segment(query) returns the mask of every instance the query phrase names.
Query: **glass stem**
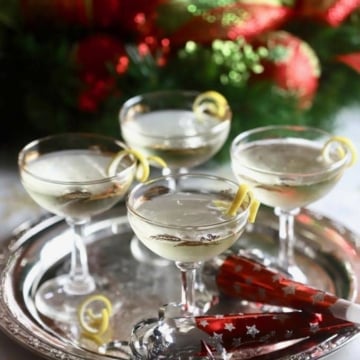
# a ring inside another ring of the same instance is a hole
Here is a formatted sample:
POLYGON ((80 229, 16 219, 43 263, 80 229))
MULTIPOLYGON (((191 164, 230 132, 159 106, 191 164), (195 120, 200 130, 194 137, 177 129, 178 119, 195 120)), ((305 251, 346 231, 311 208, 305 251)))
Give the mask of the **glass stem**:
MULTIPOLYGON (((174 176, 182 174, 186 174, 190 171, 186 168, 179 168, 173 169, 167 168, 163 168, 162 171, 162 176, 174 175, 174 176)), ((169 179, 169 187, 173 189, 176 189, 178 181, 179 180, 173 179, 169 179)))
POLYGON ((299 213, 299 209, 285 210, 279 208, 275 208, 275 213, 279 219, 279 253, 278 255, 279 265, 288 270, 295 265, 294 249, 295 247, 294 224, 294 217, 299 213))
POLYGON ((181 299, 182 309, 185 314, 195 315, 196 311, 195 298, 195 286, 196 270, 200 267, 201 263, 199 262, 176 262, 176 266, 180 269, 181 273, 181 299))
POLYGON ((170 175, 187 174, 189 171, 189 169, 188 169, 184 167, 180 168, 174 169, 167 168, 163 168, 162 171, 162 176, 166 176, 172 174, 170 175))
POLYGON ((88 221, 87 219, 78 220, 67 218, 66 221, 72 230, 73 234, 71 257, 70 271, 68 275, 68 280, 65 285, 65 291, 70 294, 75 295, 82 295, 90 293, 95 289, 95 282, 89 272, 87 253, 84 241, 84 228, 88 221))

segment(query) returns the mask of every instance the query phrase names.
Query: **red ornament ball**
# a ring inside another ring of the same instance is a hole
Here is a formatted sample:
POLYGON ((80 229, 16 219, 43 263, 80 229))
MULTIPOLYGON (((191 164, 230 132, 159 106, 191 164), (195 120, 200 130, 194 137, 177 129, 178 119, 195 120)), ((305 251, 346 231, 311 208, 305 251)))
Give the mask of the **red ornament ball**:
POLYGON ((172 34, 168 34, 173 43, 180 44, 184 43, 189 40, 204 44, 211 43, 214 39, 235 40, 242 37, 248 41, 265 32, 277 29, 292 17, 294 13, 293 5, 283 5, 280 1, 262 1, 237 1, 232 4, 219 5, 219 2, 215 2, 217 5, 209 9, 207 8, 203 9, 199 8, 197 12, 188 14, 188 20, 179 25, 177 29, 172 34))
POLYGON ((315 95, 318 87, 319 78, 321 73, 319 60, 313 49, 303 40, 285 31, 273 31, 259 37, 256 42, 258 46, 265 46, 269 52, 268 58, 263 62, 264 72, 258 76, 274 81, 278 88, 284 91, 286 94, 295 96, 298 99, 300 108, 306 108, 310 106, 315 95))
POLYGON ((79 76, 84 85, 82 91, 79 96, 78 105, 81 110, 92 112, 96 111, 101 103, 115 90, 115 80, 112 69, 120 74, 127 72, 128 58, 123 43, 110 35, 96 34, 88 37, 79 42, 75 49, 75 60, 79 69, 79 76))
POLYGON ((306 17, 313 18, 335 27, 341 25, 341 23, 347 19, 350 14, 360 8, 360 0, 297 0, 297 8, 298 14, 306 17))

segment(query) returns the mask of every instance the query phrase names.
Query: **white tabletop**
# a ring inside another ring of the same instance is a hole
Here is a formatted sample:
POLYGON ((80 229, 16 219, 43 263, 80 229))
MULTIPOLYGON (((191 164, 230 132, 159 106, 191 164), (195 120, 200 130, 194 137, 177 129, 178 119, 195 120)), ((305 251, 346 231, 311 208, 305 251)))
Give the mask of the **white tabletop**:
MULTIPOLYGON (((1 227, 0 240, 5 239, 15 227, 30 218, 35 219, 43 212, 26 194, 21 185, 18 176, 16 164, 16 156, 7 154, 5 155, 3 151, 0 155, 0 223, 1 227)), ((309 208, 319 213, 334 219, 347 227, 355 233, 360 233, 360 217, 359 213, 360 201, 360 160, 356 165, 348 169, 340 183, 325 197, 316 203, 312 204, 309 208)), ((353 108, 339 113, 336 119, 336 128, 333 132, 339 135, 346 136, 351 139, 360 151, 360 108, 353 108)), ((30 353, 2 334, 0 332, 0 359, 20 359, 25 358, 29 360, 39 359, 39 356, 30 353)), ((326 360, 354 360, 359 358, 360 348, 360 337, 357 337, 333 353, 325 357, 326 360)), ((227 176, 232 177, 229 165, 226 164, 219 167, 218 171, 227 176)))

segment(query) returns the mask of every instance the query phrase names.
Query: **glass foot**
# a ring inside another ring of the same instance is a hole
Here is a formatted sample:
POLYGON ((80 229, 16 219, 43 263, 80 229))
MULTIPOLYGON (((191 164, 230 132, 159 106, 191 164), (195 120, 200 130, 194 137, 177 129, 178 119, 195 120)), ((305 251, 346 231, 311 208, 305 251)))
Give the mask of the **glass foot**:
POLYGON ((142 243, 136 236, 133 236, 133 237, 130 242, 130 248, 131 252, 135 259, 141 263, 158 266, 162 266, 164 267, 169 265, 173 263, 171 261, 161 257, 156 254, 150 250, 145 246, 142 243))
MULTIPOLYGON (((100 293, 98 286, 96 286, 95 281, 91 278, 89 279, 90 283, 85 284, 82 289, 77 287, 75 291, 69 292, 69 279, 68 275, 62 275, 46 281, 37 289, 35 296, 35 305, 39 313, 48 318, 63 323, 77 323, 78 319, 77 315, 80 304, 88 297, 100 293)), ((112 300, 113 308, 119 304, 114 304, 112 300)))
POLYGON ((98 348, 98 352, 102 355, 110 356, 115 358, 118 359, 128 360, 132 358, 131 350, 128 341, 113 340, 109 342, 102 345, 98 348))
POLYGON ((196 327, 191 317, 184 317, 182 318, 166 318, 162 319, 152 318, 141 321, 134 326, 131 336, 130 346, 135 358, 148 359, 176 359, 180 360, 199 359, 205 359, 200 355, 202 348, 202 344, 209 341, 208 336, 196 327))

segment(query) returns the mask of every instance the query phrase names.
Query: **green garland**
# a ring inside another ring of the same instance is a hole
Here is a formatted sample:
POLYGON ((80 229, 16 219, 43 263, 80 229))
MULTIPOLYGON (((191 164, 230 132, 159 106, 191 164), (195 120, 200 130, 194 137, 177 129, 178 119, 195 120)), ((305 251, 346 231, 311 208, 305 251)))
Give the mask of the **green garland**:
POLYGON ((238 133, 246 129, 267 124, 283 124, 287 123, 317 126, 331 130, 334 117, 341 108, 360 103, 360 79, 357 72, 334 60, 338 53, 360 52, 360 12, 355 12, 340 26, 335 28, 319 24, 299 22, 293 21, 284 29, 307 41, 315 51, 320 60, 322 72, 319 88, 312 107, 306 110, 299 110, 296 100, 282 95, 275 91, 272 83, 264 81, 248 82, 251 72, 256 72, 257 58, 244 56, 245 51, 240 51, 221 63, 214 62, 214 56, 221 56, 221 50, 215 48, 211 49, 199 46, 191 52, 179 48, 177 56, 164 67, 159 68, 150 56, 141 62, 131 61, 130 66, 125 76, 117 77, 117 85, 119 89, 127 89, 120 95, 111 94, 96 113, 85 113, 79 110, 76 102, 77 96, 82 86, 76 72, 76 65, 70 61, 74 43, 86 35, 83 29, 71 29, 57 28, 55 32, 39 28, 30 32, 21 26, 12 26, 0 16, 0 111, 2 118, 1 142, 3 146, 17 147, 34 138, 54 132, 71 131, 91 131, 121 137, 117 118, 119 109, 126 99, 133 95, 162 88, 179 88, 203 90, 217 90, 226 96, 232 108, 234 116, 230 139, 217 159, 227 158, 229 142, 238 133), (222 77, 240 60, 244 66, 238 75, 244 80, 233 83, 221 81, 222 77), (191 79, 186 75, 192 73, 191 79))

